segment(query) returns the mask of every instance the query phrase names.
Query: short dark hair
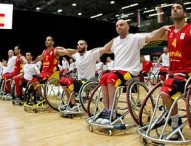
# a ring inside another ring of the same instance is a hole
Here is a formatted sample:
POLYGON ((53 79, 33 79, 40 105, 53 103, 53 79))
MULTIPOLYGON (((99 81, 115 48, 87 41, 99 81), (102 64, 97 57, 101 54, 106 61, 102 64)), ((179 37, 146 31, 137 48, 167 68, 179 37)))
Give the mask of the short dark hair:
POLYGON ((181 5, 185 13, 187 11, 185 6, 183 2, 182 4, 182 1, 176 1, 172 4, 175 5, 173 4, 177 4, 181 5))
POLYGON ((51 38, 54 43, 54 38, 50 35, 46 36, 48 37, 52 37, 51 38))
POLYGON ((19 45, 14 46, 18 48, 18 50, 21 50, 21 46, 19 45))
POLYGON ((33 58, 33 54, 30 52, 25 53, 28 54, 30 54, 33 58))

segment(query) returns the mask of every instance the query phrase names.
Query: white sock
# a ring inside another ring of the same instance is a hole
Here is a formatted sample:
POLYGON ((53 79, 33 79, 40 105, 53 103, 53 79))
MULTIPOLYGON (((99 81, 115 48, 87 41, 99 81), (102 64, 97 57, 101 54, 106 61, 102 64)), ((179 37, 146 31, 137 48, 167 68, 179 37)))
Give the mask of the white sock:
POLYGON ((170 125, 174 128, 178 127, 179 125, 179 115, 177 114, 173 116, 171 116, 172 124, 170 125))

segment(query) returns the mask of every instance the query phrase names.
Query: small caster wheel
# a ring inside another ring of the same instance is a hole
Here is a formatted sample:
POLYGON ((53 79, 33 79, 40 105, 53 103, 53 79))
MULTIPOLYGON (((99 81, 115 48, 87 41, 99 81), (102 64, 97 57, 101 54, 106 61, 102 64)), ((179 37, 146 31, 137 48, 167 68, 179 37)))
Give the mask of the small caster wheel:
POLYGON ((159 111, 165 110, 164 109, 163 105, 160 105, 159 107, 159 111))
POLYGON ((62 114, 64 113, 60 114, 65 118, 69 118, 69 115, 67 114, 62 114))
POLYGON ((13 99, 12 104, 15 105, 15 101, 13 99))
POLYGON ((37 109, 33 109, 34 112, 37 113, 37 109))
POLYGON ((165 144, 155 142, 151 142, 154 144, 152 145, 160 146, 164 146, 165 144))
POLYGON ((108 130, 108 135, 111 136, 112 134, 112 130, 108 130))
POLYGON ((143 144, 146 145, 147 145, 147 141, 144 137, 142 140, 143 140, 143 144))
POLYGON ((150 119, 150 115, 149 117, 148 115, 147 122, 149 122, 151 118, 150 119))
POLYGON ((92 132, 93 132, 93 127, 91 126, 89 126, 89 131, 92 132))

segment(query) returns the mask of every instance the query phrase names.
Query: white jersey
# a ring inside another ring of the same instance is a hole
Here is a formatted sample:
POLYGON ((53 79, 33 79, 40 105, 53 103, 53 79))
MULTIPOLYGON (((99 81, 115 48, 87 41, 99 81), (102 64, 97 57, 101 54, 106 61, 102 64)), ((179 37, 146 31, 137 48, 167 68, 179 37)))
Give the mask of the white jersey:
POLYGON ((100 62, 96 63, 96 70, 98 73, 98 74, 102 72, 103 70, 103 64, 104 66, 103 62, 100 62))
POLYGON ((6 66, 3 66, 2 74, 4 74, 6 70, 6 66))
POLYGON ((114 67, 114 61, 112 59, 111 61, 107 63, 107 70, 112 70, 114 67))
POLYGON ((30 64, 26 63, 28 64, 24 64, 22 71, 24 74, 24 79, 28 80, 32 80, 34 74, 35 75, 40 73, 40 71, 36 64, 30 64))
POLYGON ((15 56, 13 56, 9 58, 7 64, 7 66, 3 72, 4 73, 10 72, 9 73, 14 71, 14 66, 16 62, 16 58, 18 57, 15 56))
POLYGON ((107 65, 103 65, 103 71, 104 71, 108 70, 107 65))
POLYGON ((83 79, 87 79, 88 80, 95 77, 96 65, 96 60, 99 56, 100 57, 99 49, 95 49, 93 50, 87 51, 82 55, 84 56, 80 56, 80 54, 78 52, 71 56, 77 61, 75 62, 78 72, 78 78, 79 80, 83 79))
POLYGON ((169 53, 165 54, 164 52, 161 56, 162 58, 162 66, 167 66, 168 68, 169 64, 169 53))
POLYGON ((0 63, 0 75, 2 75, 3 71, 3 66, 1 62, 0 63))
POLYGON ((38 61, 36 64, 39 69, 41 69, 42 63, 41 61, 38 61))
POLYGON ((67 60, 63 61, 65 60, 62 60, 62 69, 69 69, 69 64, 67 60))
POLYGON ((140 49, 143 48, 144 45, 146 45, 145 40, 145 35, 147 34, 129 34, 125 37, 127 38, 120 39, 119 35, 118 37, 114 39, 113 44, 111 50, 114 54, 115 58, 114 63, 114 70, 122 70, 130 72, 131 74, 135 76, 139 75, 141 69, 140 62, 140 49))
POLYGON ((73 63, 70 63, 69 67, 69 71, 71 71, 75 69, 76 67, 76 66, 75 62, 71 62, 73 63))

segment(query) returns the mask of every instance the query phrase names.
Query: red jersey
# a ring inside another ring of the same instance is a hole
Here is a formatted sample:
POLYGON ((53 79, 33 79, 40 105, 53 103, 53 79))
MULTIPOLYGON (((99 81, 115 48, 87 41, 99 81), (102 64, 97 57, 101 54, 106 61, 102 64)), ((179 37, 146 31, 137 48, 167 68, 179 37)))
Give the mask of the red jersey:
POLYGON ((54 49, 53 47, 50 51, 46 50, 43 51, 42 58, 43 63, 42 68, 42 73, 46 72, 53 73, 56 69, 58 65, 58 58, 56 58, 56 56, 54 54, 54 49))
POLYGON ((21 63, 21 59, 22 55, 20 54, 21 55, 17 56, 16 61, 14 67, 14 72, 18 74, 19 74, 23 66, 22 61, 21 63))
POLYGON ((143 61, 142 64, 142 71, 148 73, 150 72, 153 65, 152 64, 150 61, 143 61))
POLYGON ((190 34, 191 26, 190 24, 186 24, 182 29, 175 33, 175 31, 174 33, 175 28, 173 25, 170 29, 172 30, 168 33, 168 46, 169 50, 170 62, 169 72, 172 73, 183 73, 187 74, 191 72, 191 38, 190 34))

